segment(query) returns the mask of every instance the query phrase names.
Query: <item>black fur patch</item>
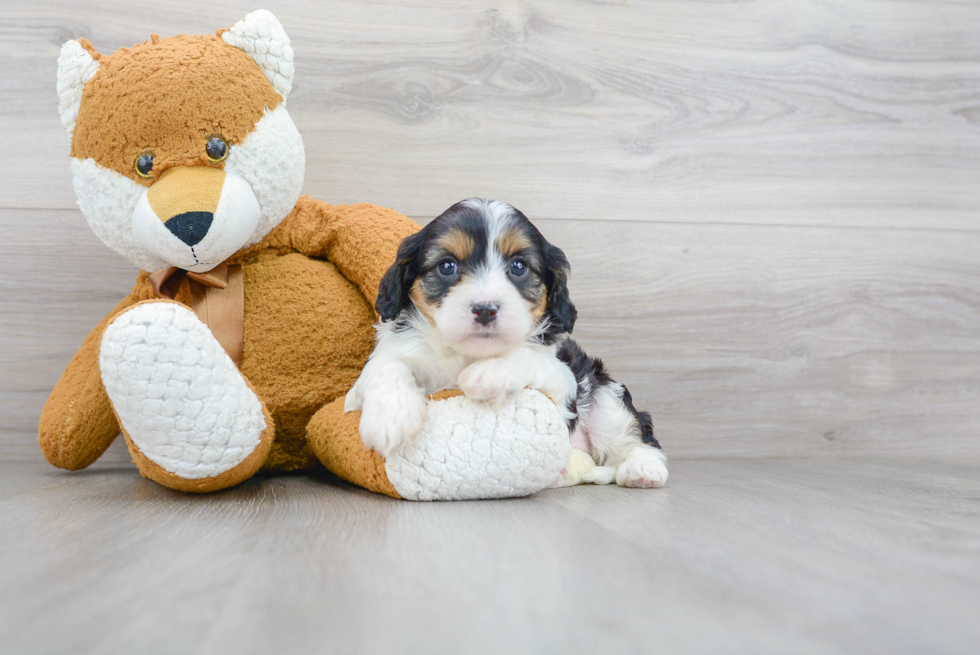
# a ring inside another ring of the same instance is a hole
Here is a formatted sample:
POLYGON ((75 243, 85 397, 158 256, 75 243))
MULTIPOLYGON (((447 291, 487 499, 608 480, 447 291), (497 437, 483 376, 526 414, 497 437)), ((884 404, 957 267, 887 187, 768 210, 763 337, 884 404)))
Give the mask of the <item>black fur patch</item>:
MULTIPOLYGON (((569 420, 569 433, 573 432, 577 423, 579 409, 586 411, 593 405, 596 394, 602 388, 615 383, 606 370, 604 364, 600 359, 588 356, 572 338, 565 338, 559 343, 556 356, 571 369, 576 379, 578 391, 571 410, 576 413, 576 418, 569 420)), ((660 445, 654 435, 652 419, 649 412, 635 410, 629 390, 623 385, 622 402, 635 419, 643 441, 659 449, 660 445)))

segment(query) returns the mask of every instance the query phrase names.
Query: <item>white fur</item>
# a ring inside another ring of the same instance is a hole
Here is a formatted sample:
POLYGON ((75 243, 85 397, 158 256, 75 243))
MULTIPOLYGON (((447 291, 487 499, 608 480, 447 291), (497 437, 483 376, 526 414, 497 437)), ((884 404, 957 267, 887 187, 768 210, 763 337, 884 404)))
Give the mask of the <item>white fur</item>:
MULTIPOLYGON (((473 275, 455 285, 439 306, 432 309, 432 317, 443 338, 459 353, 472 358, 488 357, 503 354, 523 343, 534 328, 535 321, 528 309, 527 302, 507 278, 501 261, 481 268, 473 275), (498 306, 496 320, 488 326, 483 326, 473 320, 472 307, 478 303, 492 303, 498 306)), ((501 258, 494 250, 490 256, 495 259, 501 258)))
MULTIPOLYGON (((527 344, 520 347, 501 357, 494 357, 475 361, 460 373, 457 379, 459 387, 467 397, 497 405, 507 401, 526 387, 537 389, 550 397, 563 412, 567 413, 566 406, 575 394, 576 382, 573 372, 555 357, 554 347, 527 344)), ((574 414, 566 414, 566 418, 572 418, 574 414)))
POLYGON ((74 187, 79 207, 93 232, 110 248, 143 270, 155 271, 171 265, 137 240, 133 230, 134 212, 141 197, 146 194, 146 189, 132 180, 89 159, 71 158, 74 187))
POLYGON ((133 214, 133 233, 139 243, 171 265, 190 271, 205 272, 210 270, 240 249, 254 232, 259 220, 260 207, 250 185, 241 177, 233 173, 225 172, 219 200, 208 232, 200 242, 191 247, 184 243, 166 227, 165 222, 171 216, 158 216, 151 205, 148 192, 140 196, 133 214))
MULTIPOLYGON (((225 167, 226 174, 244 179, 258 203, 258 218, 253 218, 254 206, 248 205, 241 229, 228 229, 236 238, 226 241, 216 238, 214 242, 223 244, 205 259, 209 266, 199 266, 190 270, 207 271, 237 250, 260 241, 292 211, 301 192, 305 167, 305 160, 302 140, 284 106, 280 105, 275 110, 267 111, 243 143, 232 146, 225 167)), ((94 233, 108 246, 143 270, 154 271, 171 266, 186 267, 195 263, 190 250, 160 224, 140 232, 141 241, 134 232, 137 207, 148 188, 89 159, 84 160, 73 158, 71 162, 78 205, 94 233)), ((227 227, 239 212, 227 205, 218 208, 228 220, 223 220, 227 227)), ((235 196, 247 200, 247 195, 240 189, 235 196)))
POLYGON ((608 484, 615 480, 619 486, 634 487, 662 487, 667 479, 666 457, 661 450, 642 442, 635 419, 623 402, 623 384, 613 383, 602 387, 596 392, 593 406, 578 408, 579 422, 576 432, 582 431, 587 437, 591 452, 599 466, 584 477, 584 481, 596 484, 608 484))
POLYGON ((345 412, 361 410, 360 436, 366 445, 386 455, 417 434, 425 421, 425 395, 447 388, 460 388, 469 397, 498 407, 510 401, 527 387, 541 390, 555 402, 562 418, 570 418, 564 403, 574 394, 575 380, 570 370, 554 357, 554 347, 527 342, 501 358, 475 360, 456 351, 438 330, 422 318, 415 318, 412 331, 396 333, 391 322, 378 325, 377 344, 360 376, 345 398, 345 412))
POLYGON ((460 396, 430 403, 428 420, 423 429, 414 439, 405 442, 386 457, 385 468, 388 479, 403 498, 414 500, 455 500, 525 496, 543 489, 556 479, 569 457, 570 449, 566 424, 550 400, 538 392, 526 389, 499 410, 460 396))
POLYGON ((198 479, 216 476, 237 466, 256 449, 266 425, 261 403, 210 331, 189 309, 175 303, 162 302, 141 304, 117 316, 103 333, 99 357, 102 381, 125 430, 142 453, 165 470, 186 479, 198 479))
POLYGON ((77 40, 70 40, 63 44, 58 61, 57 84, 57 90, 59 101, 59 113, 62 124, 71 137, 80 108, 82 94, 85 83, 95 75, 99 68, 99 64, 83 46, 77 40))
POLYGON ((664 486, 668 477, 668 471, 666 465, 666 457, 661 450, 649 446, 645 444, 635 445, 625 460, 616 469, 616 482, 619 486, 641 488, 659 488, 664 486))
POLYGON ((232 146, 225 162, 225 171, 241 176, 248 182, 259 203, 260 215, 256 228, 244 246, 258 243, 292 211, 301 194, 305 171, 305 152, 302 138, 284 105, 280 105, 271 111, 267 111, 242 144, 232 146))
POLYGON ((275 89, 285 99, 291 91, 294 72, 294 53, 287 35, 278 19, 268 10, 258 10, 251 13, 222 34, 222 39, 231 45, 244 51, 259 65, 275 89))
POLYGON ((369 447, 387 457, 396 449, 421 431, 427 417, 427 408, 424 393, 418 386, 408 366, 396 359, 374 358, 365 366, 366 383, 359 388, 363 391, 368 384, 370 390, 366 394, 349 392, 345 400, 345 411, 362 410, 359 428, 363 442, 369 447))

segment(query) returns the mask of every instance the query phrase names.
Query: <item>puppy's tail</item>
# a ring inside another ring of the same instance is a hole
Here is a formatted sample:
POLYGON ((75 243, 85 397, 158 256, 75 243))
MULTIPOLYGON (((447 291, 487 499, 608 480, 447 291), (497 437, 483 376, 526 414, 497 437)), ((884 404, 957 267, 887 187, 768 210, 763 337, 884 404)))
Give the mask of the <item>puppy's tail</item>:
POLYGON ((615 467, 605 466, 597 466, 585 473, 582 478, 583 482, 599 485, 611 484, 615 482, 617 470, 615 467))

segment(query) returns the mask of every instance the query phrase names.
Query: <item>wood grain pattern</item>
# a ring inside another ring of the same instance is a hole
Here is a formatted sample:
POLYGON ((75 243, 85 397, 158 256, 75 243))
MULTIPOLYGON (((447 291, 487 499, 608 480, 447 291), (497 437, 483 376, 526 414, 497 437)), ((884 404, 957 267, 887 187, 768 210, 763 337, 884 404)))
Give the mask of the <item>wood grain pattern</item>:
POLYGON ((255 480, 223 493, 201 497, 181 495, 139 478, 136 472, 98 464, 91 470, 71 475, 36 465, 0 464, 0 551, 0 633, 5 651, 59 653, 203 652, 244 654, 275 652, 334 653, 375 652, 426 653, 655 652, 686 653, 973 653, 980 634, 976 620, 980 566, 975 554, 980 532, 975 498, 980 494, 980 462, 762 460, 704 461, 675 462, 668 487, 655 491, 583 487, 550 491, 511 501, 421 504, 393 500, 323 479, 294 476, 255 480))
MULTIPOLYGON (((671 457, 900 455, 905 456, 980 456, 980 271, 980 235, 970 232, 755 226, 711 226, 605 221, 544 220, 536 222, 547 238, 563 247, 572 263, 571 292, 581 314, 574 334, 590 353, 604 358, 615 377, 628 385, 638 406, 652 410, 658 435, 671 457)), ((105 250, 75 211, 0 210, 0 231, 28 225, 38 246, 47 233, 64 234, 66 245, 36 254, 0 244, 0 255, 18 271, 18 277, 0 281, 0 363, 7 375, 0 377, 1 434, 11 438, 7 456, 23 457, 35 441, 37 416, 50 388, 87 333, 129 288, 136 272, 105 250), (69 269, 64 276, 51 275, 63 265, 69 269)))
MULTIPOLYGON (((977 292, 980 269, 980 6, 975 3, 785 2, 474 2, 302 1, 269 4, 285 24, 297 52, 298 75, 289 106, 307 144, 307 192, 333 202, 370 201, 394 207, 424 222, 461 197, 479 194, 509 200, 530 215, 573 259, 575 297, 582 315, 576 334, 654 413, 659 434, 673 457, 727 456, 976 455, 980 452, 980 303, 977 292)), ((133 270, 96 240, 74 208, 65 137, 56 113, 55 60, 65 39, 85 36, 106 52, 158 33, 203 32, 228 25, 255 7, 247 2, 198 3, 174 0, 163 13, 115 0, 84 7, 59 0, 5 4, 0 29, 0 253, 6 272, 0 281, 0 450, 12 459, 36 458, 34 430, 43 400, 85 334, 131 286, 133 270)))
MULTIPOLYGON (((457 199, 477 195, 506 199, 536 217, 694 222, 935 227, 977 230, 980 194, 980 5, 968 2, 893 3, 885 0, 780 2, 522 2, 517 0, 377 2, 272 2, 297 50, 297 79, 288 106, 307 143, 307 192, 339 202, 377 202, 416 217, 431 216, 457 199)), ((66 208, 75 206, 67 163, 68 144, 58 122, 54 89, 57 52, 64 39, 85 36, 105 52, 144 40, 149 34, 202 33, 228 25, 255 7, 249 2, 206 3, 174 0, 163 13, 118 0, 83 5, 49 0, 6 4, 0 34, 3 93, 0 102, 0 207, 66 208)))

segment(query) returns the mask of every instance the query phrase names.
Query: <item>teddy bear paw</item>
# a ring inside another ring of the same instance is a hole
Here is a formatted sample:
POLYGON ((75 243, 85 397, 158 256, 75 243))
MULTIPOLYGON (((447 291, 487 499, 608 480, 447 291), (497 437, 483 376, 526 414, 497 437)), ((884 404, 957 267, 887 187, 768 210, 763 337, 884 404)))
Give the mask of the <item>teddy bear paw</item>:
POLYGON ((267 426, 262 404, 207 326, 188 307, 170 302, 141 303, 116 317, 105 330, 101 342, 99 360, 103 383, 124 430, 143 455, 165 470, 185 479, 198 479, 217 476, 238 466, 256 449, 267 426))

